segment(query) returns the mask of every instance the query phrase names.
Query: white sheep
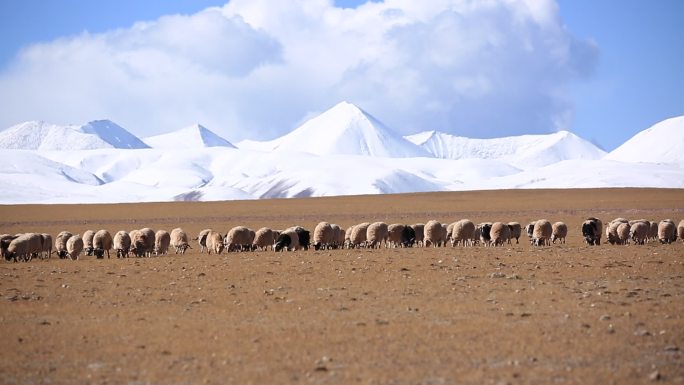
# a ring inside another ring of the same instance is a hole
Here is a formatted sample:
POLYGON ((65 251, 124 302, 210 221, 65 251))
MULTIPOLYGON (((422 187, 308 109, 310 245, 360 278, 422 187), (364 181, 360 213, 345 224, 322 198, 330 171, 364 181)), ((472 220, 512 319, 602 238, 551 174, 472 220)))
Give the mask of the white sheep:
POLYGON ((314 227, 313 240, 314 250, 320 250, 330 248, 332 248, 334 241, 335 237, 335 233, 332 225, 328 222, 320 222, 314 227))
POLYGON ((568 233, 568 229, 567 225, 563 222, 555 222, 552 226, 552 233, 551 240, 554 245, 556 240, 559 240, 560 243, 565 244, 566 242, 566 238, 568 233))
POLYGON ((649 240, 655 241, 658 240, 658 229, 659 223, 656 221, 651 221, 650 223, 649 236, 648 235, 649 240))
POLYGON ((26 233, 24 234, 18 234, 18 236, 9 243, 7 250, 7 258, 17 262, 18 260, 25 261, 30 261, 34 255, 36 256, 42 252, 42 239, 39 233, 26 233))
POLYGON ((155 234, 155 242, 154 251, 155 255, 163 255, 168 254, 168 249, 170 245, 171 239, 170 235, 167 231, 163 230, 158 230, 155 234))
POLYGON ((665 243, 669 244, 676 241, 677 234, 677 230, 673 221, 669 219, 666 219, 659 222, 658 229, 658 238, 661 243, 665 244, 665 243))
POLYGON ((276 239, 275 236, 275 232, 271 229, 267 227, 262 227, 256 231, 255 236, 253 243, 253 249, 268 250, 269 246, 272 250, 276 239))
POLYGON ((497 246, 504 246, 509 240, 511 236, 511 230, 507 223, 499 222, 494 222, 491 227, 490 232, 490 245, 497 246))
POLYGON ((60 259, 65 259, 68 255, 66 245, 67 241, 73 234, 67 231, 61 231, 55 239, 55 251, 60 259))
POLYGON ((82 238, 84 245, 84 250, 86 255, 88 256, 92 256, 94 251, 93 242, 93 238, 95 234, 95 231, 91 230, 87 230, 83 233, 82 238))
POLYGON ((648 237, 648 233, 650 229, 650 223, 645 221, 640 221, 632 224, 630 228, 629 236, 636 245, 641 245, 645 244, 648 237))
POLYGON ((388 239, 390 247, 402 247, 402 235, 406 225, 400 224, 390 224, 388 227, 388 239))
POLYGON ((72 260, 77 260, 79 255, 84 247, 84 243, 81 237, 78 234, 71 237, 67 240, 66 247, 68 255, 72 260))
POLYGON ((43 234, 40 234, 42 238, 42 253, 44 253, 45 257, 49 259, 52 252, 52 237, 51 235, 46 233, 41 233, 43 234))
POLYGON ((517 222, 509 222, 508 225, 511 231, 511 237, 509 240, 509 244, 512 244, 511 239, 515 239, 516 240, 516 244, 519 244, 519 239, 521 235, 522 231, 521 224, 517 222))
POLYGON ((344 230, 338 225, 336 224, 331 224, 331 226, 333 230, 333 248, 338 248, 343 247, 345 239, 345 234, 344 230))
POLYGON ((174 249, 176 254, 184 254, 188 248, 191 248, 189 244, 189 239, 187 233, 181 228, 174 228, 170 234, 170 244, 174 249))
POLYGON ((211 229, 204 229, 199 232, 198 237, 193 239, 193 240, 197 240, 200 247, 200 253, 204 252, 206 250, 208 251, 206 243, 206 238, 208 234, 212 231, 214 231, 211 229))
POLYGON ((383 222, 374 222, 368 226, 366 233, 366 237, 368 244, 369 248, 380 248, 384 243, 387 247, 388 233, 388 225, 383 222))
POLYGON ((128 258, 128 255, 131 248, 132 241, 130 235, 125 230, 119 230, 115 235, 113 239, 113 248, 117 253, 117 258, 128 258))
POLYGON ((251 234, 249 228, 242 226, 236 226, 229 230, 225 237, 225 246, 227 252, 238 251, 245 251, 251 248, 252 243, 254 238, 251 234))
POLYGON ((366 222, 355 225, 353 228, 350 237, 350 247, 353 248, 361 247, 365 247, 367 239, 367 230, 370 225, 371 224, 367 222, 366 222))
POLYGON ((684 241, 684 220, 681 220, 678 225, 677 230, 677 234, 679 238, 683 243, 684 241))
POLYGON ((533 245, 539 246, 550 245, 550 239, 552 235, 552 225, 547 219, 541 219, 536 221, 533 228, 532 241, 533 245))
POLYGON ((444 234, 444 230, 440 222, 433 220, 429 220, 425 225, 423 229, 424 238, 424 243, 425 247, 436 247, 440 246, 444 234))
POLYGON ((225 246, 224 243, 224 238, 219 232, 211 231, 206 235, 206 247, 208 254, 214 253, 219 254, 223 251, 225 246))
POLYGON ((352 225, 348 227, 345 232, 344 247, 347 248, 351 248, 353 247, 351 241, 351 235, 355 226, 356 225, 352 225))
POLYGON ((96 232, 93 237, 93 252, 98 259, 104 258, 104 253, 107 252, 107 258, 110 258, 110 252, 109 252, 113 245, 113 240, 111 235, 108 231, 103 229, 96 232))
POLYGON ((616 230, 618 242, 617 243, 622 245, 626 245, 629 244, 630 232, 630 226, 628 222, 627 223, 623 222, 617 222, 619 223, 616 230))
POLYGON ((409 226, 414 230, 415 236, 415 242, 417 246, 424 246, 424 232, 425 224, 421 223, 417 223, 409 226))

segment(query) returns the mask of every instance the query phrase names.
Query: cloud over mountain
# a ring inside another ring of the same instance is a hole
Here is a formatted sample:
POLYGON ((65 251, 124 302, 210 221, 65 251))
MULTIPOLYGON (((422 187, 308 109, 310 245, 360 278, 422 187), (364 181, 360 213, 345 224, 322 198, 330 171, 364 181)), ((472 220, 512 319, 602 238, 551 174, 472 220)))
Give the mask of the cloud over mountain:
POLYGON ((307 118, 342 99, 364 106, 382 121, 404 135, 431 129, 475 138, 543 132, 568 127, 574 115, 566 87, 575 80, 591 74, 596 57, 596 46, 571 35, 562 23, 554 0, 526 0, 474 2, 464 0, 426 1, 387 0, 350 9, 337 8, 329 0, 303 0, 280 2, 265 0, 232 0, 223 7, 210 8, 192 15, 173 15, 100 34, 83 34, 25 47, 0 75, 0 127, 32 119, 51 121, 86 121, 105 115, 145 136, 156 135, 180 121, 200 121, 210 127, 223 127, 217 134, 234 139, 271 139, 293 129, 307 118))

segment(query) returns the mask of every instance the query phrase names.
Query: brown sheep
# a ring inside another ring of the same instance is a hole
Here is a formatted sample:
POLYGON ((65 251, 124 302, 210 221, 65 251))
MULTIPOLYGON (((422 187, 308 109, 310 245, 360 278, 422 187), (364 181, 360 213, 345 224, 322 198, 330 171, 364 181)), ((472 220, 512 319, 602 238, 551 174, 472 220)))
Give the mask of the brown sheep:
POLYGON ((567 225, 563 222, 555 222, 552 226, 552 233, 551 240, 554 245, 556 240, 559 240, 560 243, 565 244, 568 231, 567 225))

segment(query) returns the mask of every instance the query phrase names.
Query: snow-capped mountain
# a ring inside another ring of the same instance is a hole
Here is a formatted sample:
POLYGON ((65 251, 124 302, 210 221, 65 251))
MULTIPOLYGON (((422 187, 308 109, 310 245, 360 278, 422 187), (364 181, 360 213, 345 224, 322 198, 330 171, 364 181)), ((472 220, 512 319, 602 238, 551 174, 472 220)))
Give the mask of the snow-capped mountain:
POLYGON ((671 163, 684 165, 684 116, 679 116, 662 121, 639 133, 605 156, 604 159, 618 161, 634 163, 671 163))
POLYGON ((143 138, 143 141, 154 148, 164 148, 168 149, 175 148, 192 148, 221 147, 236 148, 233 144, 213 132, 200 124, 195 124, 169 133, 143 138))
POLYGON ((291 132, 277 139, 266 142, 245 141, 239 143, 237 147, 267 151, 291 151, 304 152, 321 156, 332 155, 358 155, 380 157, 429 157, 430 154, 393 131, 371 115, 355 105, 347 102, 341 102, 314 118, 309 120, 291 132))
POLYGON ((90 122, 82 126, 74 125, 63 126, 39 121, 31 121, 18 124, 0 132, 0 148, 7 149, 46 150, 86 150, 110 148, 128 149, 147 148, 148 146, 123 128, 108 120, 100 120, 90 122))
POLYGON ((567 131, 562 131, 545 135, 526 135, 488 139, 474 139, 456 136, 436 131, 426 131, 418 134, 407 136, 406 139, 422 147, 438 158, 453 159, 498 159, 509 163, 519 168, 526 169, 544 166, 565 160, 576 159, 584 159, 589 160, 602 158, 606 153, 593 144, 567 131))

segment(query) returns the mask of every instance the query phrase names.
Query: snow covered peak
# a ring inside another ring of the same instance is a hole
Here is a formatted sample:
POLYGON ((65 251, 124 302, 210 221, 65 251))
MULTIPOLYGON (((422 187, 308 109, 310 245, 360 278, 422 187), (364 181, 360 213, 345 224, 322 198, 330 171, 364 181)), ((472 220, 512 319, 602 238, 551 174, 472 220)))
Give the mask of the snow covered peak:
POLYGON ((7 149, 42 150, 86 150, 108 148, 144 148, 148 147, 136 137, 121 127, 109 121, 93 121, 83 126, 73 125, 62 126, 41 121, 31 121, 18 124, 0 132, 0 148, 7 149))
POLYGON ((341 102, 328 110, 306 122, 291 132, 275 140, 260 144, 252 142, 246 142, 250 147, 268 151, 272 150, 305 152, 318 155, 357 155, 383 157, 430 157, 431 155, 421 148, 401 137, 375 118, 352 103, 346 102, 341 102))
POLYGON ((456 136, 436 131, 428 131, 405 137, 410 141, 424 148, 438 158, 455 159, 496 159, 508 162, 520 168, 525 169, 543 166, 564 160, 575 159, 599 159, 604 156, 605 152, 589 142, 568 131, 560 131, 555 133, 543 135, 527 135, 489 139, 474 139, 456 136))
POLYGON ((194 148, 217 147, 223 147, 236 148, 233 144, 201 125, 196 123, 190 126, 168 133, 144 138, 144 142, 155 148, 194 148))
POLYGON ((607 160, 611 160, 634 163, 665 163, 684 164, 684 116, 679 116, 662 121, 645 130, 638 133, 630 139, 604 157, 607 160))

